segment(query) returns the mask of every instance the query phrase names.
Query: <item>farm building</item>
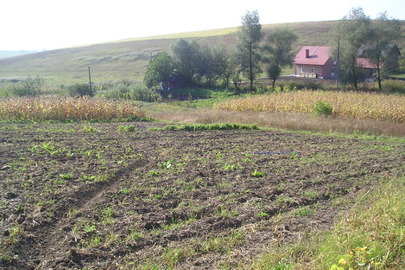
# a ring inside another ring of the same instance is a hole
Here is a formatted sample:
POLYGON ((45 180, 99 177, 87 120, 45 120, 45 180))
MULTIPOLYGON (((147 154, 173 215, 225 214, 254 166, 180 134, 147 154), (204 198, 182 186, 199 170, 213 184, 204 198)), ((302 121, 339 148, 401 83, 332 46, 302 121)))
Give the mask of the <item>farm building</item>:
MULTIPOLYGON (((333 60, 330 53, 330 47, 326 46, 303 46, 294 59, 294 72, 295 76, 309 78, 334 79, 336 74, 336 61, 333 60)), ((367 79, 372 78, 377 68, 367 57, 369 53, 370 49, 372 49, 371 45, 362 45, 358 51, 357 66, 363 68, 367 79)), ((384 63, 385 67, 381 66, 381 68, 387 68, 392 71, 398 71, 398 59, 401 54, 396 44, 388 44, 382 53, 384 58, 388 60, 384 63)))
POLYGON ((295 76, 310 78, 326 78, 324 79, 334 78, 335 75, 334 72, 335 63, 332 59, 329 50, 330 48, 327 46, 304 46, 297 54, 294 60, 294 72, 295 76))
MULTIPOLYGON (((376 64, 371 62, 367 57, 371 52, 369 51, 373 49, 372 45, 362 45, 358 51, 357 66, 364 68, 366 78, 372 78, 375 73, 377 72, 377 68, 376 64)), ((388 69, 389 70, 395 72, 398 70, 398 61, 401 54, 396 44, 387 44, 382 51, 382 58, 387 59, 384 63, 380 68, 388 69)))

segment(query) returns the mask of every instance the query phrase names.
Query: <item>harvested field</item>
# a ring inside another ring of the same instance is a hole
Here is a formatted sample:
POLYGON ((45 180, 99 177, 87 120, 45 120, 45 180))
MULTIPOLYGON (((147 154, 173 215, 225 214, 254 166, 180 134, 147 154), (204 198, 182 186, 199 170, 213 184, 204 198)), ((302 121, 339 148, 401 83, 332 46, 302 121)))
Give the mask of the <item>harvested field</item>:
POLYGON ((270 246, 298 241, 312 233, 330 228, 341 212, 350 208, 358 195, 366 192, 383 180, 404 175, 405 144, 391 141, 364 140, 266 130, 171 131, 164 130, 154 131, 148 129, 161 125, 153 123, 93 123, 89 124, 1 124, 0 130, 0 269, 223 269, 248 268, 253 259, 270 246))

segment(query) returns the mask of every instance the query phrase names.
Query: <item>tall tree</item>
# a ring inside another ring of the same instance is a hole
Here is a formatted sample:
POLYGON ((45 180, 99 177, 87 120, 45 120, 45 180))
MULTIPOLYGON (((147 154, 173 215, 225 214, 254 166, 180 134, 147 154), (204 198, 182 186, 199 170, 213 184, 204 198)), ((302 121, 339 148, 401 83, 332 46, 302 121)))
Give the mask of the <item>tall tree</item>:
POLYGON ((367 45, 365 45, 364 55, 373 65, 376 69, 375 77, 378 83, 379 89, 382 90, 382 79, 388 76, 389 72, 391 72, 394 67, 398 62, 398 57, 399 53, 394 52, 399 49, 392 43, 400 38, 401 38, 400 23, 398 20, 393 19, 389 19, 386 12, 385 13, 381 13, 373 23, 373 32, 369 41, 367 45))
POLYGON ((293 61, 292 45, 299 37, 289 29, 284 29, 280 28, 275 30, 268 36, 266 45, 263 48, 266 54, 263 60, 267 64, 266 69, 267 74, 272 82, 272 87, 274 88, 277 79, 280 75, 283 67, 287 66, 287 65, 291 66, 293 61))
POLYGON ((262 72, 261 71, 259 63, 260 59, 259 48, 259 43, 262 38, 262 27, 259 21, 260 21, 258 12, 257 10, 252 12, 248 11, 242 18, 242 24, 239 28, 238 34, 237 55, 239 64, 246 77, 250 82, 250 89, 253 90, 254 81, 258 73, 262 72))
POLYGON ((172 58, 168 53, 164 52, 160 52, 156 57, 149 62, 144 78, 144 82, 147 87, 150 88, 154 86, 158 85, 162 82, 170 80, 174 74, 175 70, 175 64, 172 58))
POLYGON ((198 67, 201 59, 200 58, 201 55, 200 50, 200 45, 195 41, 190 41, 183 39, 179 39, 172 48, 172 53, 173 51, 175 61, 179 71, 179 75, 182 77, 183 85, 188 86, 195 84, 193 79, 194 75, 198 72, 198 67))
POLYGON ((362 78, 362 70, 358 65, 357 61, 359 48, 364 44, 367 44, 372 32, 370 17, 366 16, 362 8, 358 7, 359 8, 353 8, 340 22, 335 28, 333 32, 333 39, 332 49, 335 55, 339 55, 339 59, 338 63, 339 67, 339 79, 345 82, 351 83, 356 90, 358 89, 358 83, 362 78))

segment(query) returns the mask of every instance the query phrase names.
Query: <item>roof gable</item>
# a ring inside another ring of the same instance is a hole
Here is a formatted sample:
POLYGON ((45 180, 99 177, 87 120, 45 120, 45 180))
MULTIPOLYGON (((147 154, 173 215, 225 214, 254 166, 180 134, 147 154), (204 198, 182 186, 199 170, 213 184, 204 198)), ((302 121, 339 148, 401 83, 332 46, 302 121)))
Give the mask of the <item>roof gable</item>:
POLYGON ((322 66, 326 64, 326 63, 330 58, 329 47, 327 46, 305 46, 301 48, 301 49, 297 54, 294 60, 295 65, 296 64, 315 65, 320 65, 322 66), (307 49, 309 54, 308 56, 310 57, 307 57, 307 49))

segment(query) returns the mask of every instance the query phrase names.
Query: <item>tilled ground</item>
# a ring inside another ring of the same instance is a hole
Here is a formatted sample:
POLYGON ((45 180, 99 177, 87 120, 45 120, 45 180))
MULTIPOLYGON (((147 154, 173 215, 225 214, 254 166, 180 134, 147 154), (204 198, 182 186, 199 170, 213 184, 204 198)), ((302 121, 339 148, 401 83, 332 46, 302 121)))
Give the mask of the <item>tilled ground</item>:
POLYGON ((160 125, 151 123, 102 123, 98 124, 66 124, 0 125, 0 269, 232 269, 246 266, 268 247, 299 240, 311 233, 330 228, 341 212, 351 207, 357 195, 370 189, 382 180, 395 176, 404 175, 405 144, 261 130, 201 131, 153 131, 148 128, 160 125), (119 128, 129 124, 137 126, 135 132, 126 132, 119 128))

